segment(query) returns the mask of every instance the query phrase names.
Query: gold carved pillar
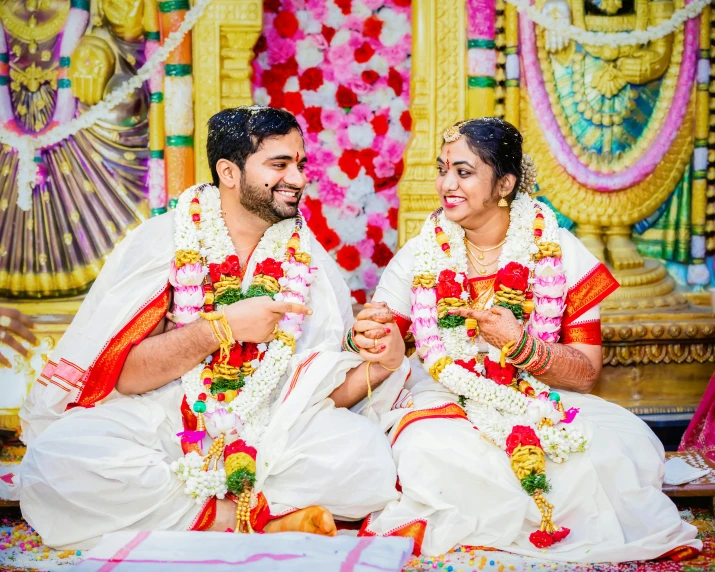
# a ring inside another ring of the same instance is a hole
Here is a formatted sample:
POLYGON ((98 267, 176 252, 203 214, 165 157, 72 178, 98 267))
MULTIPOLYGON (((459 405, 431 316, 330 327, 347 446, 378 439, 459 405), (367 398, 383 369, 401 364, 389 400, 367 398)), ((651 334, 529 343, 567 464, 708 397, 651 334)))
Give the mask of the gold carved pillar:
POLYGON ((413 0, 412 7, 413 26, 412 47, 411 98, 412 136, 405 155, 405 172, 398 186, 400 205, 398 221, 399 246, 417 234, 427 215, 439 206, 434 185, 436 170, 435 160, 440 151, 442 131, 465 117, 467 108, 466 95, 466 17, 464 0, 413 0))
POLYGON ((252 104, 251 75, 252 49, 262 30, 262 0, 213 0, 193 30, 194 89, 195 133, 195 162, 197 183, 211 181, 211 175, 206 156, 207 122, 212 115, 223 109, 252 104))

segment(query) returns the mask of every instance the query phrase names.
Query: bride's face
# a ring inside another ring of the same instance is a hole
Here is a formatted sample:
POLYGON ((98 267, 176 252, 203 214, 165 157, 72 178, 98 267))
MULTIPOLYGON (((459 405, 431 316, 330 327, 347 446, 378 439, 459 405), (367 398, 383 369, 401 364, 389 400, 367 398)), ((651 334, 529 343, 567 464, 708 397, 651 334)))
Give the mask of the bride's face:
POLYGON ((467 145, 466 139, 463 135, 458 140, 444 145, 437 160, 438 171, 436 181, 436 189, 446 217, 454 222, 461 224, 471 218, 478 218, 489 210, 498 209, 497 205, 499 198, 495 185, 493 169, 472 152, 467 145))

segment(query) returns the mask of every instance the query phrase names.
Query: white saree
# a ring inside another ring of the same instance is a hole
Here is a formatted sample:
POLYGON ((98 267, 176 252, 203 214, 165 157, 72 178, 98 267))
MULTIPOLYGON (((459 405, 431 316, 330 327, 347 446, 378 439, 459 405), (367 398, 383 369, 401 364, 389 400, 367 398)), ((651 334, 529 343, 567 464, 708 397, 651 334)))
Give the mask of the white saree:
MULTIPOLYGON (((561 465, 548 460, 546 471, 553 490, 545 496, 554 507, 553 521, 572 530, 565 539, 544 550, 533 547, 528 535, 538 528, 542 516, 533 500, 522 490, 504 451, 482 437, 460 408, 457 396, 432 379, 414 354, 411 360, 413 370, 407 386, 412 394, 413 407, 390 411, 385 420, 392 428, 393 451, 402 497, 368 519, 361 534, 412 536, 424 555, 442 555, 457 544, 490 547, 518 554, 571 562, 615 562, 656 558, 678 548, 682 554, 702 549, 695 527, 681 521, 675 505, 662 493, 664 449, 647 425, 625 409, 594 396, 559 389, 564 405, 581 409, 576 419, 591 445, 584 453, 574 453, 561 465)), ((562 341, 600 344, 598 303, 617 286, 610 274, 569 231, 560 229, 560 240, 569 291, 561 336, 562 341)), ((380 281, 374 300, 385 302, 393 311, 409 321, 415 241, 410 241, 391 262, 380 281)))
MULTIPOLYGON (((112 253, 78 313, 28 397, 21 411, 24 439, 29 448, 15 476, 0 481, 0 497, 20 500, 24 518, 38 531, 47 545, 57 548, 90 548, 106 533, 123 530, 167 530, 206 529, 212 522, 208 505, 198 506, 169 467, 183 454, 177 434, 184 430, 182 404, 184 393, 179 379, 149 393, 128 397, 113 389, 129 350, 155 328, 167 310, 170 288, 168 283, 170 263, 175 253, 173 212, 147 221, 134 231, 112 253)), ((353 321, 349 292, 333 260, 312 237, 313 265, 319 269, 310 291, 313 314, 304 321, 303 334, 271 408, 271 417, 258 451, 255 491, 264 494, 272 517, 312 505, 322 505, 339 518, 359 519, 397 498, 395 468, 383 430, 374 422, 392 406, 409 371, 408 360, 373 393, 372 403, 355 406, 363 415, 335 407, 328 395, 345 380, 346 372, 360 363, 360 357, 341 351, 342 337, 353 321)), ((249 286, 256 261, 247 268, 244 290, 249 286)))

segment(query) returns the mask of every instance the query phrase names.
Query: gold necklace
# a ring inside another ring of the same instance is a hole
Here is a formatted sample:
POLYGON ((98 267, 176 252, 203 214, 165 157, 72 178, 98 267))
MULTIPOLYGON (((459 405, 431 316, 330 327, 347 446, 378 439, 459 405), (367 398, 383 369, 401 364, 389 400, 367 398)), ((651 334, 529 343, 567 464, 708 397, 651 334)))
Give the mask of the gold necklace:
POLYGON ((482 276, 485 276, 487 272, 487 267, 497 262, 499 257, 492 261, 488 263, 484 264, 475 259, 473 254, 467 246, 466 250, 468 259, 471 263, 476 272, 482 276), (480 265, 481 269, 476 267, 480 265))
POLYGON ((487 248, 482 248, 476 245, 470 241, 465 236, 465 240, 468 244, 476 249, 480 254, 476 257, 480 260, 484 260, 484 253, 492 251, 497 249, 504 245, 506 241, 506 238, 499 243, 495 246, 487 248))

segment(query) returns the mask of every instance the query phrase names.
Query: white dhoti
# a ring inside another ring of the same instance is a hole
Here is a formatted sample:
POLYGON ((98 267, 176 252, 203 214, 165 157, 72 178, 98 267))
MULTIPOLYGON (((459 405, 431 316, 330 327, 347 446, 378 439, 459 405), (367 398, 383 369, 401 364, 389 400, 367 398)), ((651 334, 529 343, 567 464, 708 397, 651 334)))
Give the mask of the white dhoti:
MULTIPOLYGON (((402 495, 382 511, 371 516, 367 534, 389 535, 414 522, 423 522, 422 554, 441 555, 457 544, 493 547, 514 553, 562 561, 582 562, 621 561, 654 559, 680 546, 701 547, 695 527, 682 521, 674 504, 661 492, 664 456, 663 446, 646 424, 625 409, 594 396, 559 390, 565 402, 580 409, 579 420, 591 445, 584 453, 573 454, 563 463, 546 462, 546 474, 552 486, 545 500, 554 505, 552 522, 572 530, 566 538, 545 550, 536 548, 529 540, 529 534, 540 527, 541 515, 533 499, 523 491, 510 466, 510 461, 505 452, 482 437, 469 420, 460 418, 426 418, 405 426, 392 446, 402 495)), ((452 396, 434 383, 434 390, 414 393, 414 411, 435 408, 454 401, 452 396)))
MULTIPOLYGON (((177 434, 188 429, 181 410, 185 392, 180 381, 175 381, 155 391, 129 398, 112 390, 129 350, 155 328, 167 311, 169 265, 174 256, 172 213, 145 222, 118 246, 105 265, 81 309, 31 391, 20 413, 28 451, 13 479, 0 479, 0 497, 20 500, 24 518, 38 531, 47 545, 57 548, 90 548, 106 533, 123 530, 185 530, 193 527, 204 506, 185 493, 185 485, 170 468, 184 454, 177 434)), ((293 358, 272 399, 270 413, 257 453, 254 492, 263 494, 272 517, 313 505, 323 506, 339 519, 360 519, 397 498, 396 473, 384 429, 375 422, 391 408, 410 369, 407 361, 373 392, 371 403, 356 406, 364 415, 336 408, 329 396, 343 382, 348 371, 361 363, 360 357, 341 351, 341 341, 353 320, 349 292, 334 262, 313 238, 312 261, 318 272, 311 288, 312 315, 306 319, 293 358)), ((248 266, 246 277, 252 277, 255 261, 248 266)))

